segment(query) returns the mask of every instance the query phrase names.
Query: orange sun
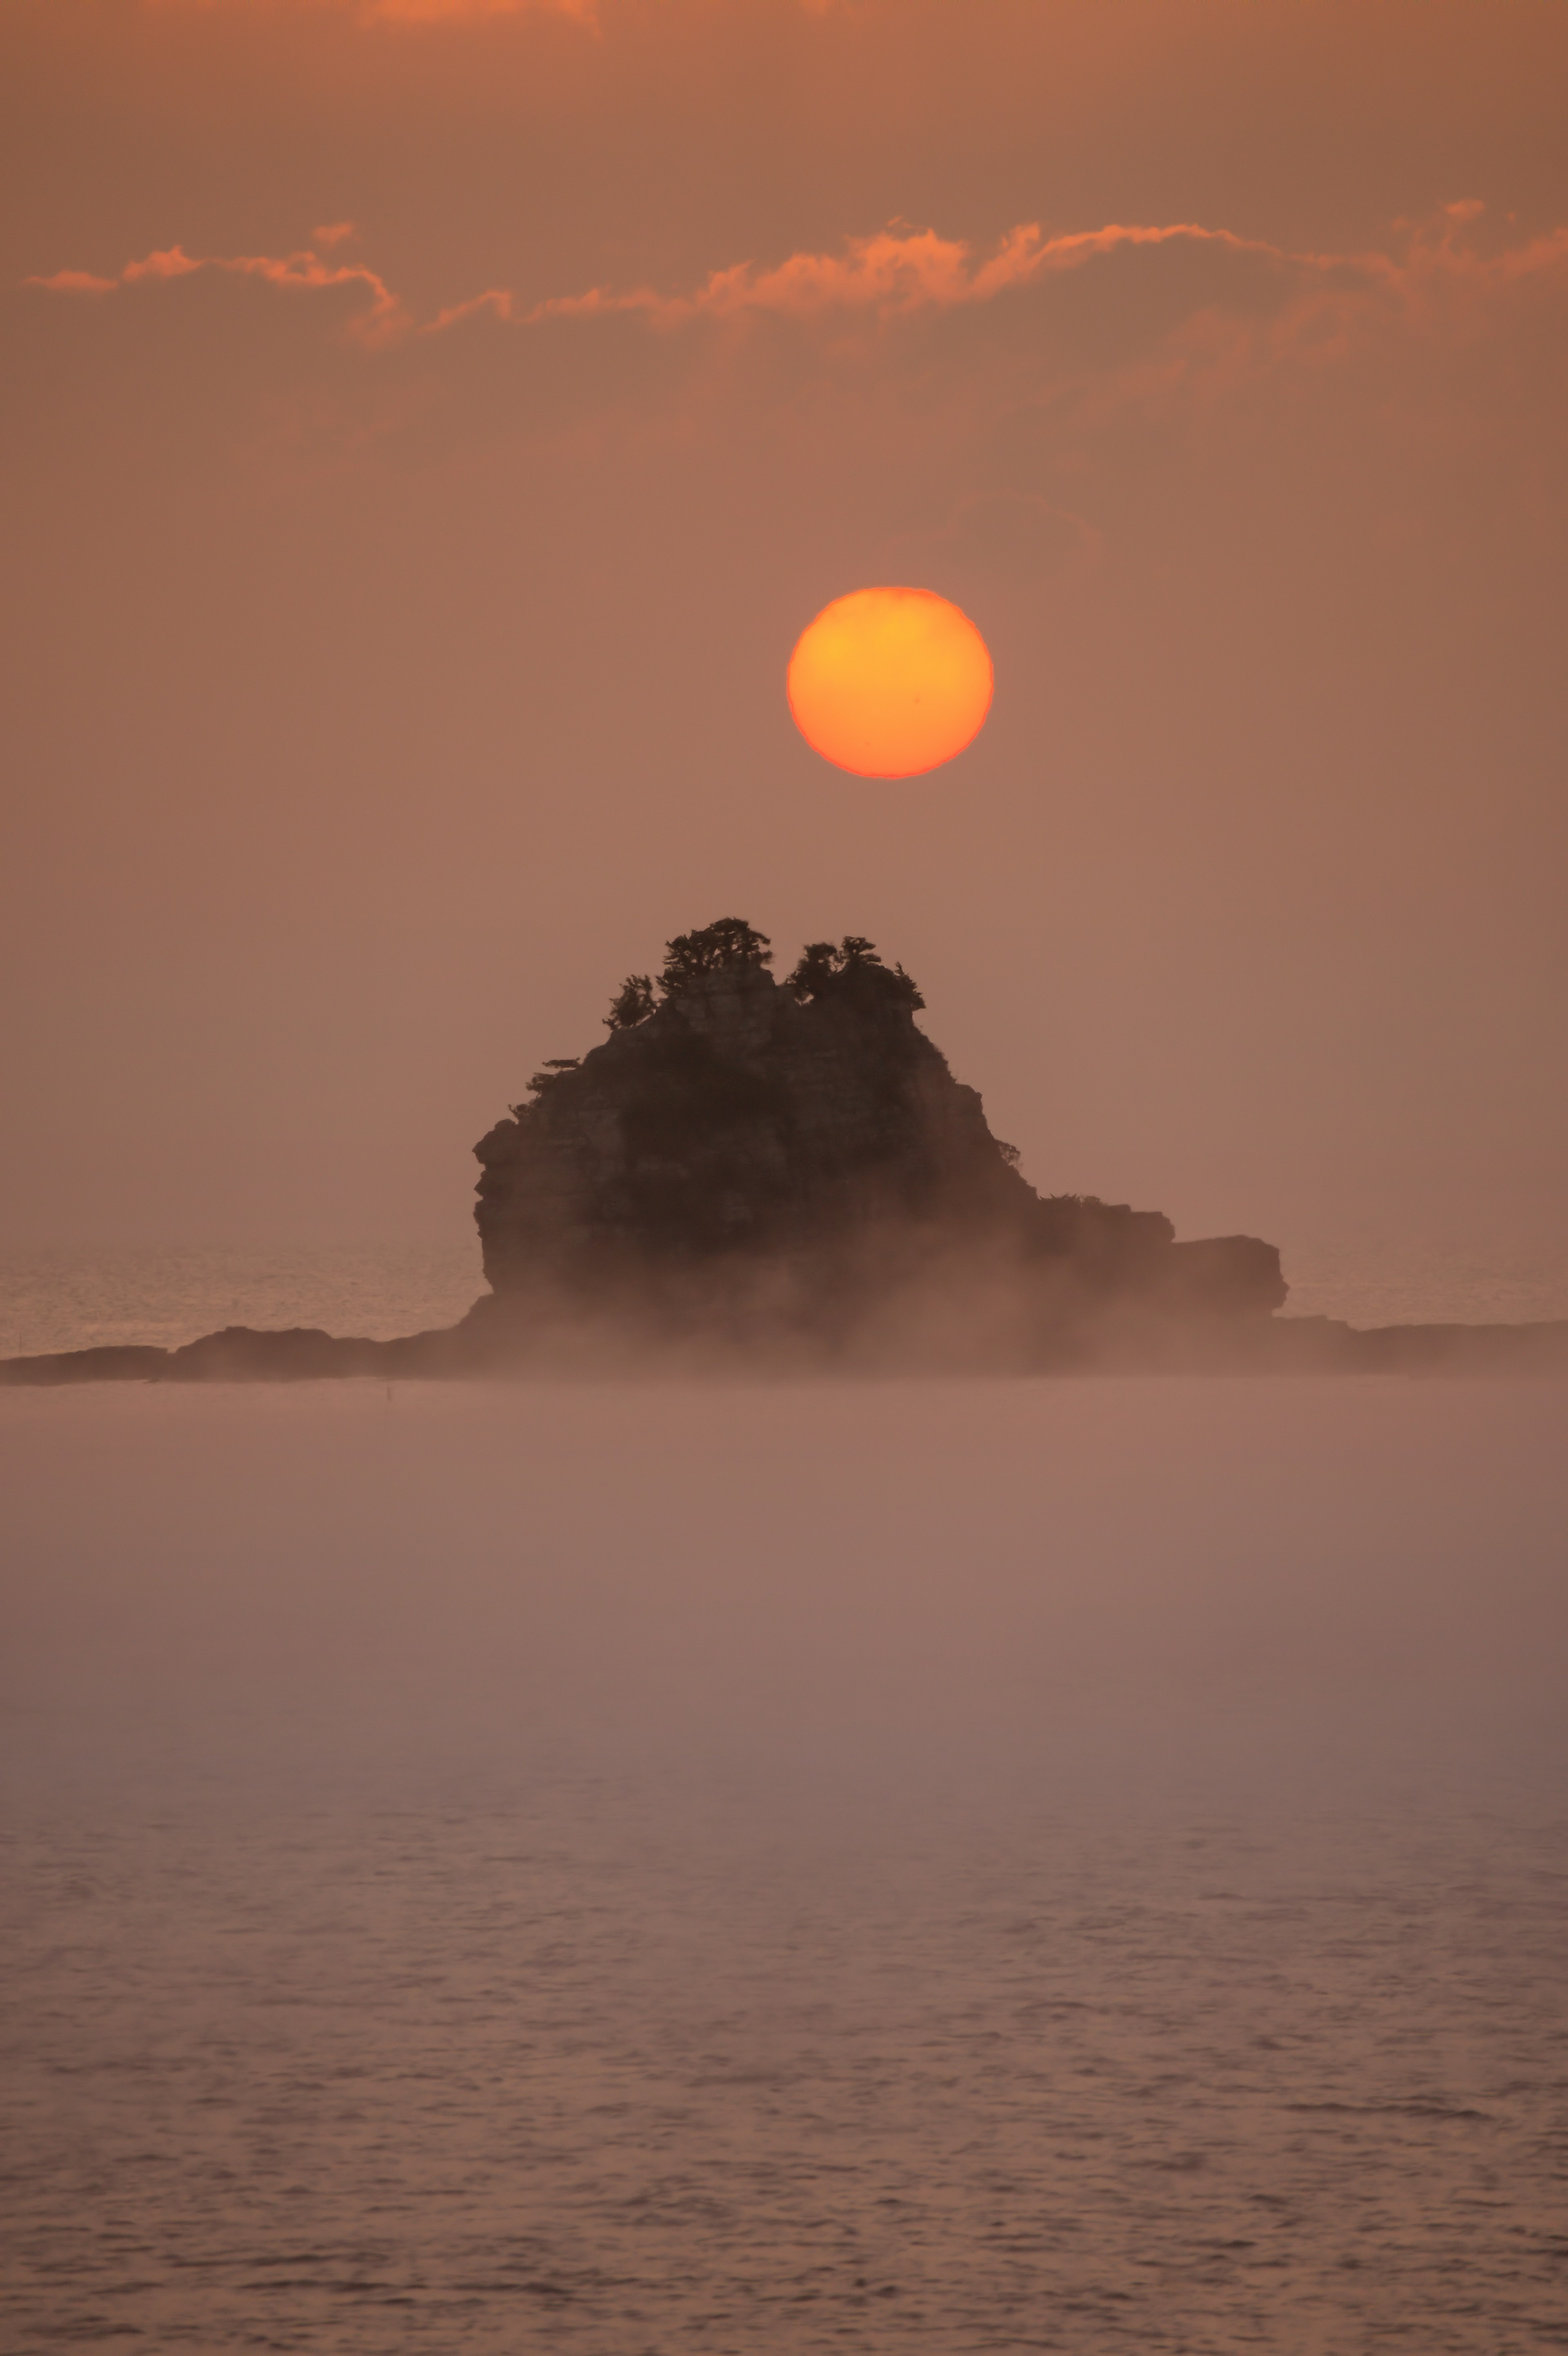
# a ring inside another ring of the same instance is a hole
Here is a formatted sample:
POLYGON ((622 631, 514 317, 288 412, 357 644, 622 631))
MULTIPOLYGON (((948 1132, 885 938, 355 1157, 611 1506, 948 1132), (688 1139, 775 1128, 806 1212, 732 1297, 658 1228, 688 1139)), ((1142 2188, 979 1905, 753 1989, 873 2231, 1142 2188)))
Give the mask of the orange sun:
POLYGON ((951 759, 974 739, 987 717, 993 691, 993 669, 987 645, 971 621, 952 603, 929 590, 876 586, 841 596, 821 611, 800 637, 788 665, 787 689, 792 715, 811 747, 841 768, 866 776, 903 777, 927 771, 951 759))

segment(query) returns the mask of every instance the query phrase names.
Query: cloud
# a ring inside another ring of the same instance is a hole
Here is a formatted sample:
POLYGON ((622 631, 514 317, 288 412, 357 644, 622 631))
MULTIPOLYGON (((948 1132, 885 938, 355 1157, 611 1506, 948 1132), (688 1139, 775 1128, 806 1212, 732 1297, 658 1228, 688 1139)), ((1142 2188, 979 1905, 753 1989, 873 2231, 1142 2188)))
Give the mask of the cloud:
MULTIPOLYGON (((53 292, 105 295, 151 281, 172 281, 208 272, 256 278, 279 288, 292 290, 359 289, 366 300, 348 320, 347 332, 356 340, 372 347, 394 340, 412 325, 401 303, 378 273, 362 264, 331 264, 313 246, 284 256, 192 257, 177 244, 128 262, 115 280, 69 269, 47 276, 30 276, 23 284, 53 292)), ((352 233, 352 224, 341 223, 315 233, 319 242, 331 244, 352 233)))
POLYGON ((338 0, 338 5, 349 5, 361 23, 371 24, 379 22, 438 23, 477 20, 520 14, 534 8, 568 16, 592 27, 597 19, 594 0, 338 0))
MULTIPOLYGON (((1038 224, 1019 224, 983 257, 966 242, 900 224, 848 242, 838 253, 799 252, 767 269, 746 261, 711 273, 699 288, 669 294, 646 287, 620 292, 600 286, 522 307, 511 289, 493 288, 441 309, 420 331, 433 336, 485 314, 501 323, 534 327, 550 322, 639 314, 656 327, 669 331, 700 319, 732 320, 761 313, 804 321, 826 315, 863 313, 880 322, 922 312, 982 305, 1051 276, 1069 273, 1120 250, 1189 244, 1288 266, 1292 259, 1276 248, 1193 223, 1163 226, 1110 225, 1095 230, 1047 238, 1038 224)), ((177 245, 127 263, 116 280, 71 270, 25 282, 56 291, 102 294, 145 281, 176 279, 206 270, 253 276, 287 289, 362 287, 369 301, 349 327, 361 342, 389 342, 415 324, 382 278, 365 264, 328 262, 321 252, 357 234, 352 223, 341 222, 313 231, 314 245, 284 256, 192 257, 177 245)))
POLYGON ((1303 252, 1200 223, 1107 224, 1095 230, 1051 235, 1038 223, 1019 223, 986 252, 931 230, 897 223, 831 252, 801 252, 766 268, 746 261, 711 273, 699 286, 684 292, 598 286, 522 308, 511 294, 496 289, 440 313, 428 331, 441 332, 479 314, 525 325, 639 315, 654 328, 669 333, 699 321, 735 322, 762 315, 805 324, 862 318, 876 326, 990 305, 1084 271, 1139 254, 1181 257, 1215 265, 1186 286, 1187 314, 1159 338, 1158 365, 1168 380, 1284 364, 1327 365, 1378 323, 1461 330, 1482 321, 1494 300, 1530 280, 1545 282, 1568 264, 1568 226, 1515 246, 1485 252, 1477 235, 1485 208, 1467 200, 1448 206, 1424 224, 1400 224, 1394 252, 1303 252))
MULTIPOLYGON (((421 25, 473 24, 528 14, 561 15, 598 32, 598 0, 288 0, 298 10, 336 10, 367 27, 392 24, 421 25)), ((144 0, 144 5, 168 12, 180 9, 215 12, 226 6, 250 5, 250 0, 144 0)), ((799 0, 806 13, 824 16, 838 4, 838 0, 799 0)))
POLYGON ((527 316, 517 309, 515 295, 507 289, 488 289, 480 294, 443 309, 420 332, 426 334, 439 334, 467 320, 486 315, 505 323, 514 323, 527 316))
MULTIPOLYGON (((178 245, 165 251, 155 251, 141 260, 129 262, 121 275, 124 284, 134 284, 145 279, 175 279, 191 274, 204 266, 200 261, 187 255, 178 245)), ((226 266, 241 267, 239 262, 226 266)))
POLYGON ((1195 224, 1145 226, 1112 224, 1093 231, 1047 238, 1038 222, 1011 229, 989 255, 980 260, 970 244, 899 224, 850 241, 837 254, 801 252, 767 270, 744 262, 711 274, 699 289, 669 296, 644 287, 619 294, 598 286, 575 295, 548 299, 525 315, 530 324, 550 318, 642 311, 654 324, 670 327, 699 316, 734 317, 751 311, 801 317, 834 311, 869 311, 883 319, 927 309, 981 304, 1050 275, 1063 273, 1120 249, 1190 242, 1288 262, 1281 249, 1195 224))
POLYGON ((75 270, 62 270, 48 276, 30 276, 23 284, 57 292, 73 294, 100 294, 111 292, 119 282, 87 272, 75 270))
MULTIPOLYGON (((535 12, 566 16, 596 30, 596 0, 292 0, 297 9, 319 12, 332 8, 353 16, 359 25, 472 23, 535 12)), ((226 6, 246 4, 246 0, 144 0, 146 5, 169 12, 181 8, 215 12, 226 6)))
POLYGON ((978 310, 1126 256, 1189 256, 1218 265, 1182 291, 1180 314, 1157 333, 1141 366, 1123 369, 1122 386, 1157 394, 1160 387, 1275 366, 1328 364, 1379 322, 1462 330, 1482 319, 1497 296, 1568 268, 1568 225, 1514 246, 1482 249, 1479 204, 1453 203, 1426 223, 1400 225, 1401 246, 1392 252, 1303 252, 1194 222, 1104 225, 1091 230, 1048 235, 1040 223, 1018 223, 988 250, 901 223, 847 241, 837 252, 800 252, 772 266, 737 262, 684 292, 598 286, 524 305, 512 290, 496 286, 446 306, 421 324, 369 265, 328 258, 357 230, 347 220, 314 230, 312 245, 285 255, 193 256, 177 244, 127 263, 115 279, 72 268, 25 282, 56 293, 100 297, 144 284, 214 273, 252 277, 288 292, 354 291, 362 298, 345 331, 362 346, 382 347, 412 334, 435 337, 480 318, 524 330, 616 316, 639 317, 666 336, 706 321, 721 326, 763 316, 804 326, 861 318, 875 329, 931 315, 978 310))

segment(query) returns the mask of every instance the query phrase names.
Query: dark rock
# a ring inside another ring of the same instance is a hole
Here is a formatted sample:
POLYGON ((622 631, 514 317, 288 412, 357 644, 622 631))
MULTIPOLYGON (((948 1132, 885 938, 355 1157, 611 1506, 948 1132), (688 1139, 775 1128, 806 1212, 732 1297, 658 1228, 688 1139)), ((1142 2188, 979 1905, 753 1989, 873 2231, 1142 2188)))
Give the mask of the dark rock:
POLYGON ((1277 1248, 1250 1237, 1235 1236, 1172 1243, 1163 1282, 1163 1303, 1168 1310, 1189 1314, 1270 1313, 1283 1306, 1288 1292, 1277 1248))
POLYGON ((162 1348, 149 1345, 101 1345, 69 1352, 16 1357, 0 1362, 0 1383, 51 1386, 109 1380, 159 1380, 167 1366, 169 1354, 162 1348))
POLYGON ((1475 1377, 1499 1375, 1560 1376, 1568 1373, 1568 1320, 1494 1325, 1417 1324, 1359 1330, 1346 1323, 1319 1317, 1283 1317, 1270 1321, 1266 1363, 1271 1370, 1284 1372, 1475 1377))
POLYGON ((176 1381, 290 1381, 360 1376, 386 1379, 459 1371, 462 1354, 448 1332, 435 1332, 386 1341, 333 1337, 319 1329, 258 1330, 234 1326, 203 1337, 169 1354, 164 1378, 176 1381))
POLYGON ((610 1039, 574 1064, 563 1059, 536 1076, 533 1098, 481 1140, 478 1218, 485 1273, 499 1301, 537 1307, 563 1300, 645 1321, 750 1324, 767 1301, 774 1327, 836 1340, 924 1289, 959 1320, 965 1286, 988 1297, 1010 1282, 1013 1341, 1025 1350, 1114 1304, 1157 1317, 1266 1317, 1286 1297, 1276 1249, 1247 1237, 1179 1245, 1162 1215, 1069 1195, 1041 1199, 1016 1168, 1017 1154, 990 1133, 979 1096, 954 1077, 939 1050, 915 1024, 919 991, 861 939, 809 948, 786 985, 774 981, 758 948, 695 960, 717 927, 671 945, 682 956, 655 1012, 629 1019, 645 996, 617 999, 610 1039))
POLYGON ((170 1353, 165 1378, 176 1381, 296 1380, 380 1372, 384 1344, 360 1339, 337 1339, 318 1329, 255 1330, 238 1325, 204 1336, 170 1353))
POLYGON ((53 1386, 102 1380, 180 1381, 293 1381, 361 1376, 389 1379, 465 1371, 464 1347, 454 1337, 463 1328, 383 1341, 334 1338, 319 1329, 259 1330, 231 1326, 171 1351, 155 1346, 115 1345, 0 1361, 0 1383, 53 1386))
POLYGON ((1454 1324, 1403 1325, 1356 1331, 1351 1334, 1355 1365, 1361 1371, 1410 1374, 1560 1373, 1568 1370, 1568 1320, 1524 1324, 1461 1325, 1454 1324))

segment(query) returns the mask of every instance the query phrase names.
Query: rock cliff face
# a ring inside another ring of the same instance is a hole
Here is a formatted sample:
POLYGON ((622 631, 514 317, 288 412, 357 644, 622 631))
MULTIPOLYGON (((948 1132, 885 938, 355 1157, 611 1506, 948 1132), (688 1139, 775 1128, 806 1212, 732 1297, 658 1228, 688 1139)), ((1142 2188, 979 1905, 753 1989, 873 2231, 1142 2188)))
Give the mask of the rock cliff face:
POLYGON ((618 1000, 609 1040, 582 1057, 537 1075, 533 1097, 481 1140, 477 1215, 486 1276, 502 1303, 542 1295, 730 1307, 767 1298, 775 1316, 829 1330, 936 1285, 949 1314, 982 1282, 990 1306, 1010 1292, 1014 1323, 1058 1328, 1109 1308, 1209 1317, 1266 1316, 1285 1298, 1276 1250, 1247 1237, 1179 1245, 1163 1215, 1074 1197, 1041 1198, 1016 1169, 1016 1153, 991 1135, 978 1094, 959 1082, 913 1019, 923 1002, 912 982, 859 939, 811 948, 784 984, 773 979, 764 938, 733 918, 672 944, 657 1005, 646 979, 634 976, 618 1000))

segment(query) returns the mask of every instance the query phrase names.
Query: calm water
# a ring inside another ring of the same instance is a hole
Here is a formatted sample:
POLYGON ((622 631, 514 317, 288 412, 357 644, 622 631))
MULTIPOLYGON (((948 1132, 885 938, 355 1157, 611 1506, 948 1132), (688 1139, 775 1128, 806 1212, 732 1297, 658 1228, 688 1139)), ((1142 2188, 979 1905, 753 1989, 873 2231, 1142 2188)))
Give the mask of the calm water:
POLYGON ((476 1240, 454 1244, 348 1247, 38 1248, 0 1253, 0 1357, 120 1343, 175 1347, 232 1323, 267 1329, 315 1325, 334 1333, 383 1339, 452 1324, 485 1290, 476 1240))
POLYGON ((126 2338, 155 2350, 744 2351, 1027 2350, 1499 2356, 1568 2346, 1568 1842, 1562 1392, 1552 1386, 1175 1380, 783 1387, 485 1386, 0 1393, 6 1915, 3 2346, 26 2351, 126 2338))

